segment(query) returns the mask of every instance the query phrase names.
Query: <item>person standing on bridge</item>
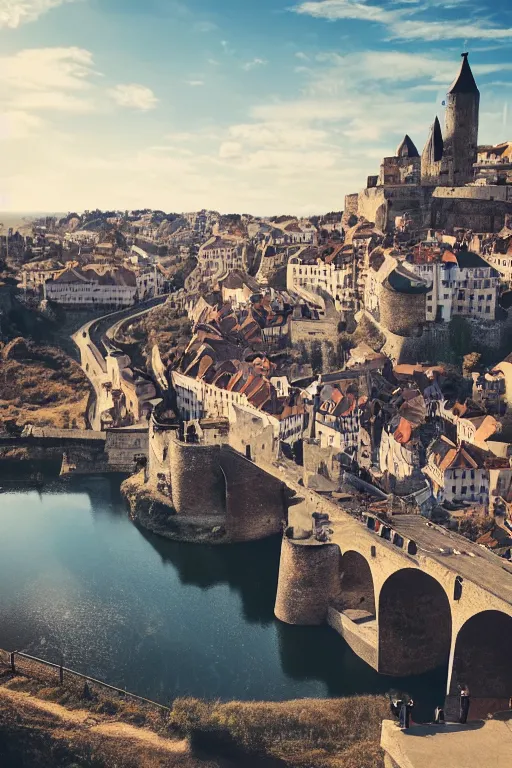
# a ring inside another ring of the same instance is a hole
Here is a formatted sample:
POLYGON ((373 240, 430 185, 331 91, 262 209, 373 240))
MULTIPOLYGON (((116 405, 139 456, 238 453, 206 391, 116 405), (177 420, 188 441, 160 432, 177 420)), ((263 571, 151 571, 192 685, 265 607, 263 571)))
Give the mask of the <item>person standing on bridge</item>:
POLYGON ((460 688, 460 716, 459 720, 461 724, 466 724, 469 712, 470 704, 470 692, 468 687, 465 685, 460 688))
POLYGON ((402 702, 400 713, 400 727, 403 729, 408 729, 410 726, 410 719, 414 703, 412 698, 406 696, 402 702))

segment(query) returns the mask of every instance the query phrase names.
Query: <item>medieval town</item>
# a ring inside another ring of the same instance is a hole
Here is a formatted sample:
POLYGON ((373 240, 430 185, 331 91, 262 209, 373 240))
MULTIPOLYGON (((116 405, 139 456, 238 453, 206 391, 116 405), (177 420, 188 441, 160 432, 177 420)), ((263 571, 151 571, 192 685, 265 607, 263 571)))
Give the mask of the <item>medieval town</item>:
MULTIPOLYGON (((480 92, 465 52, 446 97, 444 126, 435 115, 423 150, 408 133, 359 191, 347 195, 339 211, 307 218, 228 215, 206 210, 177 215, 152 210, 70 213, 63 218, 47 216, 2 231, 0 302, 0 447, 2 466, 30 466, 31 482, 43 489, 46 481, 36 465, 42 458, 58 460, 60 477, 70 482, 97 475, 119 477, 131 520, 153 538, 209 547, 280 538, 280 556, 274 611, 280 624, 307 627, 328 625, 368 667, 401 687, 389 697, 397 720, 384 722, 381 745, 387 766, 424 766, 402 740, 417 710, 412 679, 445 666, 442 698, 421 720, 432 730, 454 723, 453 750, 476 750, 477 733, 463 730, 467 719, 486 723, 479 738, 500 743, 506 723, 487 717, 510 710, 512 689, 509 641, 512 624, 512 142, 479 145, 480 92)), ((437 742, 422 755, 433 765, 468 766, 463 757, 448 763, 437 742)), ((29 657, 0 653, 0 662, 26 672, 29 657)), ((2 493, 9 490, 8 470, 1 472, 2 493)), ((506 765, 490 757, 480 765, 506 765)))

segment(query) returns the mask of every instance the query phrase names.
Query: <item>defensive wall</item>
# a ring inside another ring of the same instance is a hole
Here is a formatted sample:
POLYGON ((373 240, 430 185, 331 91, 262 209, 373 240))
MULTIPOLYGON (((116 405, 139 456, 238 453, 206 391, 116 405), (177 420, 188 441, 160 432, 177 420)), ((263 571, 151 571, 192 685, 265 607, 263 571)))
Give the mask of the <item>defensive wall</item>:
POLYGON ((348 515, 336 501, 300 486, 289 472, 272 468, 303 501, 289 508, 288 528, 283 540, 275 614, 286 623, 309 625, 328 623, 341 634, 356 653, 379 672, 395 676, 419 674, 447 664, 447 708, 452 707, 460 685, 469 685, 474 703, 473 711, 487 714, 507 707, 512 687, 512 668, 508 659, 508 639, 512 630, 512 565, 462 537, 435 526, 419 516, 396 516, 386 525, 370 514, 358 519, 348 515), (311 533, 312 511, 327 513, 332 534, 328 543, 320 543, 311 533))
POLYGON ((50 456, 62 459, 61 474, 83 474, 117 472, 130 473, 134 471, 139 461, 146 459, 148 452, 148 439, 147 430, 137 429, 127 429, 109 430, 101 432, 89 430, 66 430, 28 426, 21 436, 0 436, 0 451, 9 457, 9 451, 22 449, 27 460, 50 456))
MULTIPOLYGON (((453 229, 453 227, 461 227, 481 232, 499 232, 505 225, 507 215, 512 214, 512 202, 511 191, 505 186, 480 186, 440 187, 402 184, 367 188, 358 193, 357 202, 357 215, 375 223, 378 228, 385 231, 392 227, 396 217, 407 213, 419 228, 453 229)), ((354 196, 350 195, 349 203, 352 211, 355 209, 354 196)))
MULTIPOLYGON (((365 314, 387 340, 380 351, 396 363, 415 363, 419 360, 438 360, 449 359, 452 354, 449 323, 426 322, 424 318, 422 324, 419 319, 419 306, 413 303, 409 306, 398 297, 392 296, 389 304, 381 304, 379 319, 366 310, 365 314)), ((512 312, 504 320, 484 321, 466 317, 471 330, 473 344, 477 347, 499 350, 508 338, 512 329, 512 312)))
POLYGON ((169 458, 172 504, 178 516, 197 518, 218 518, 218 525, 225 529, 227 539, 231 541, 247 541, 263 538, 280 532, 286 516, 286 504, 285 489, 282 482, 266 475, 257 465, 227 445, 206 445, 188 444, 182 441, 174 434, 169 437, 169 458))

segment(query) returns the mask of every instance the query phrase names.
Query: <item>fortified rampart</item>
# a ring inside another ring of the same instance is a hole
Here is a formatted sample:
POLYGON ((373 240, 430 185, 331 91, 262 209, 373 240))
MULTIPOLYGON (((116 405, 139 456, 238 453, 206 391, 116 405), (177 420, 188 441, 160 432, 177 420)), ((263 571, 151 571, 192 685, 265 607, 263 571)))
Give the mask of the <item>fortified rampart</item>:
POLYGON ((226 513, 226 491, 224 477, 220 462, 220 445, 207 445, 187 444, 173 437, 169 444, 169 462, 173 505, 178 515, 191 516, 195 517, 203 515, 224 517, 226 513))
POLYGON ((300 541, 293 541, 285 534, 282 544, 278 586, 275 609, 275 616, 285 623, 303 625, 320 625, 327 622, 329 606, 341 596, 339 569, 340 551, 337 545, 309 545, 300 541))
POLYGON ((414 337, 420 335, 422 326, 425 322, 426 310, 426 293, 401 293, 394 290, 384 281, 380 290, 379 301, 380 324, 391 333, 401 337, 414 337))
MULTIPOLYGON (((386 340, 384 346, 380 351, 392 360, 394 364, 403 363, 416 364, 418 360, 449 360, 452 353, 448 323, 439 323, 425 322, 417 327, 417 331, 407 336, 393 332, 382 323, 378 322, 373 315, 367 313, 370 320, 383 335, 386 340)), ((471 330, 472 342, 475 347, 499 349, 508 337, 511 331, 512 316, 508 316, 505 320, 489 321, 482 321, 466 318, 471 330)), ((400 311, 398 305, 392 305, 389 311, 391 319, 400 311)), ((393 327, 396 323, 392 319, 393 327)))
MULTIPOLYGON (((205 432, 201 441, 186 442, 179 434, 178 425, 161 424, 153 417, 150 424, 149 439, 149 453, 146 482, 139 492, 145 497, 153 491, 160 504, 167 497, 167 505, 174 517, 169 532, 173 537, 193 540, 197 530, 197 540, 208 540, 208 530, 215 533, 209 538, 215 542, 227 542, 256 540, 281 532, 287 514, 286 488, 282 481, 266 474, 249 456, 258 456, 261 461, 272 460, 274 439, 272 426, 246 424, 248 430, 237 429, 238 439, 243 434, 243 445, 238 446, 235 439, 235 449, 227 443, 228 433, 222 420, 197 422, 197 430, 205 432)), ((242 419, 248 420, 243 408, 236 414, 242 419)))

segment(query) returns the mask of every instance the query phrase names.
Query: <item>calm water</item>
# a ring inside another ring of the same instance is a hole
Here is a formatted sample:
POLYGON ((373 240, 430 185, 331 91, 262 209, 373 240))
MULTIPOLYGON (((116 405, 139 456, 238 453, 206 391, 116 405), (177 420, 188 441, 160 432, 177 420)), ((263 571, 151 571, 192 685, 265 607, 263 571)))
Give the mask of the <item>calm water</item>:
POLYGON ((16 482, 6 468, 0 468, 0 647, 9 650, 18 649, 70 667, 164 703, 176 696, 190 695, 209 698, 278 700, 303 697, 323 697, 385 692, 394 686, 409 691, 419 703, 415 716, 429 718, 436 704, 443 701, 445 670, 403 681, 379 675, 354 655, 341 638, 330 628, 300 628, 280 624, 273 615, 278 571, 280 540, 228 547, 194 546, 169 542, 137 528, 129 521, 119 491, 120 478, 90 477, 62 481, 48 477, 38 490, 16 482))

